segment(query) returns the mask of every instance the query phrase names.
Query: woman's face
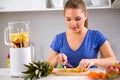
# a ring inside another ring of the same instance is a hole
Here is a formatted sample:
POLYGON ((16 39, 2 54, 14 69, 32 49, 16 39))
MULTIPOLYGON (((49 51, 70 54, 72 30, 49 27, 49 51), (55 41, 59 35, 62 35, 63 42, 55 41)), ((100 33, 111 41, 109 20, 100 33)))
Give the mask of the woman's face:
POLYGON ((66 23, 71 31, 75 32, 79 32, 84 28, 84 24, 87 17, 87 14, 80 9, 76 9, 68 8, 70 9, 66 9, 65 12, 65 19, 66 23))

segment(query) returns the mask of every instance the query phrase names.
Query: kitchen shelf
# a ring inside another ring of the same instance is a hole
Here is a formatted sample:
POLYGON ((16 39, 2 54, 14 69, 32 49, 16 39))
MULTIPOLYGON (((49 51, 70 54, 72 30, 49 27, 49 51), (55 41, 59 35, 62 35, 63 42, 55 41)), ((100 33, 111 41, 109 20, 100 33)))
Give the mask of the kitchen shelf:
MULTIPOLYGON (((53 8, 51 7, 49 2, 48 1, 50 0, 1 0, 0 3, 0 12, 20 12, 25 11, 23 12, 28 11, 56 11, 63 10, 62 6, 61 8, 53 8)), ((99 5, 93 6, 92 0, 84 0, 86 5, 87 5, 87 9, 102 9, 111 8, 111 0, 101 0, 104 1, 104 6, 103 4, 99 5)))
MULTIPOLYGON (((89 0, 84 0, 87 7, 87 9, 104 9, 111 8, 111 0, 106 0, 102 3, 104 4, 98 5, 96 5, 96 6, 92 4, 93 3, 89 0)), ((63 10, 63 8, 51 8, 49 5, 49 7, 42 10, 43 11, 50 11, 63 10)), ((102 1, 103 0, 101 0, 101 1, 102 1)))

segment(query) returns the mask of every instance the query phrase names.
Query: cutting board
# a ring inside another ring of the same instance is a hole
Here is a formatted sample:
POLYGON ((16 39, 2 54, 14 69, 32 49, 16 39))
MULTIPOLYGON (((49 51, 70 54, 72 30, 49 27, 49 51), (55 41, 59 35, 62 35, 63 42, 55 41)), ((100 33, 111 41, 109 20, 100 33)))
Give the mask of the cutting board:
POLYGON ((54 74, 60 76, 78 76, 87 75, 89 71, 83 72, 67 72, 63 70, 65 69, 57 69, 53 71, 54 74))

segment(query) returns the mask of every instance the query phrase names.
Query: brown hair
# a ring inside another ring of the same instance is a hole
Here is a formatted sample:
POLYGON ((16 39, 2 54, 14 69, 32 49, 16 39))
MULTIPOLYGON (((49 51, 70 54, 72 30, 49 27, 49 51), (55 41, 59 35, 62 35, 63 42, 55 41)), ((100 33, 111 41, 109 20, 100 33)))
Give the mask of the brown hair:
MULTIPOLYGON (((87 11, 85 3, 84 4, 83 0, 67 0, 66 4, 65 2, 64 10, 64 14, 65 14, 65 10, 68 8, 78 9, 78 8, 82 9, 82 12, 83 10, 86 14, 87 11)), ((88 18, 87 18, 84 25, 87 29, 88 27, 88 18)))

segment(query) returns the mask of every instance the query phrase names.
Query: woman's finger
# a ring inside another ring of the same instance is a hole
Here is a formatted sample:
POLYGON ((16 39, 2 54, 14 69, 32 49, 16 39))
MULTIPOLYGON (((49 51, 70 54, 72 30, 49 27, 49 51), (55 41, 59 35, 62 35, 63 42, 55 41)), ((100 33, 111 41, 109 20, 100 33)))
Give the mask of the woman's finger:
POLYGON ((81 61, 79 65, 79 68, 82 70, 86 70, 84 69, 88 68, 89 64, 89 60, 88 59, 85 59, 81 60, 81 61))
POLYGON ((67 56, 64 54, 62 54, 63 62, 63 64, 66 64, 67 62, 67 56))

